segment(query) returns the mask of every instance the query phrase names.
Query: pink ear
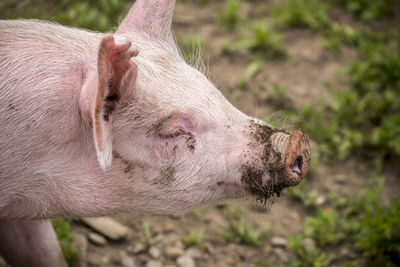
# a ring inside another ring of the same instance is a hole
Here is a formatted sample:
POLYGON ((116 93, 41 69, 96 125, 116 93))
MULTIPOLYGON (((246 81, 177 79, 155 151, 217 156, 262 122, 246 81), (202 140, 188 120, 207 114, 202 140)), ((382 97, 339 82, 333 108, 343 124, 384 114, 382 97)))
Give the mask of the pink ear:
POLYGON ((110 166, 112 158, 112 132, 113 112, 116 108, 118 104, 126 99, 127 95, 134 86, 136 80, 137 72, 136 66, 130 59, 138 54, 137 50, 131 48, 131 43, 127 42, 120 44, 116 44, 113 36, 111 34, 105 36, 101 41, 99 46, 98 57, 97 71, 93 72, 85 83, 82 89, 80 99, 80 107, 82 115, 85 120, 89 121, 93 128, 93 134, 98 157, 100 165, 104 168, 110 166))
POLYGON ((173 10, 175 5, 175 0, 137 0, 131 9, 126 17, 122 22, 117 31, 117 33, 125 33, 131 31, 131 28, 135 27, 144 31, 151 35, 153 35, 163 39, 170 37, 170 31, 173 14, 173 10))

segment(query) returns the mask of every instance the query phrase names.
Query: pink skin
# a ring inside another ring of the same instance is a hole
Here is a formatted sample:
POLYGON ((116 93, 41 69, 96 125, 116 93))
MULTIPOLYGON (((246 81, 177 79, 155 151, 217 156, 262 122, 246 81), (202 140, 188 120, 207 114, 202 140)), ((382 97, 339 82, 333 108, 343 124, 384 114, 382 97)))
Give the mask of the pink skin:
MULTIPOLYGON (((295 185, 301 180, 308 168, 310 156, 307 139, 301 131, 290 136, 244 114, 231 105, 203 74, 185 63, 174 43, 170 30, 174 1, 138 0, 115 33, 106 35, 35 21, 0 21, 0 115, 0 220, 44 219, 58 217, 82 217, 134 211, 164 213, 182 211, 214 200, 244 196, 249 192, 258 197, 266 197, 286 186, 295 185)), ((23 233, 25 226, 16 225, 23 233)))

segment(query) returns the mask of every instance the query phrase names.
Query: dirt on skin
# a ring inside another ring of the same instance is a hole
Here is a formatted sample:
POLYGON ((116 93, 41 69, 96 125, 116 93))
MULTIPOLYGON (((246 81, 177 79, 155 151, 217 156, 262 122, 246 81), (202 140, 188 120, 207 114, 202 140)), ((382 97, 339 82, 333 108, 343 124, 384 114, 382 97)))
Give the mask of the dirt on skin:
POLYGON ((250 120, 249 125, 249 130, 252 141, 247 145, 251 148, 255 148, 259 146, 263 146, 263 151, 261 156, 255 155, 251 155, 249 151, 245 151, 243 157, 247 158, 247 162, 241 169, 242 176, 241 180, 247 190, 250 194, 264 202, 275 194, 279 196, 284 187, 286 178, 284 174, 284 161, 280 151, 275 150, 272 144, 271 135, 280 131, 267 125, 260 125, 250 120), (263 184, 262 178, 267 174, 270 178, 268 184, 263 184), (279 175, 279 180, 275 178, 279 175))
MULTIPOLYGON (((261 260, 285 265, 293 256, 284 246, 278 246, 272 242, 273 236, 286 238, 294 235, 302 230, 306 213, 305 207, 299 203, 286 198, 284 192, 282 197, 272 199, 262 205, 258 205, 253 198, 227 201, 209 205, 183 214, 164 216, 156 215, 124 214, 113 217, 132 229, 134 233, 127 240, 119 242, 110 241, 104 246, 96 246, 89 242, 86 255, 83 259, 87 266, 123 266, 124 259, 132 257, 136 266, 147 266, 151 261, 160 263, 160 266, 177 266, 177 259, 166 252, 168 248, 180 248, 187 252, 191 245, 183 242, 190 232, 202 233, 201 241, 196 248, 200 254, 195 257, 196 266, 204 267, 215 266, 253 266, 261 260), (226 240, 220 235, 230 227, 226 214, 228 210, 241 210, 241 216, 250 227, 269 231, 266 240, 258 245, 245 245, 226 240), (147 242, 161 254, 137 249, 147 242), (144 225, 150 225, 150 238, 145 236, 144 225)), ((263 119, 271 116, 274 112, 270 104, 274 83, 287 89, 288 105, 297 106, 317 101, 329 101, 329 95, 322 84, 330 84, 331 90, 346 90, 346 82, 338 73, 356 57, 355 51, 349 48, 343 48, 341 54, 337 56, 331 54, 323 46, 323 41, 321 36, 308 30, 297 29, 284 31, 285 47, 289 55, 287 60, 267 60, 265 66, 250 85, 240 89, 237 85, 246 67, 252 60, 251 55, 243 50, 230 54, 223 53, 222 46, 224 42, 235 41, 236 34, 216 25, 215 14, 223 10, 223 1, 210 1, 206 4, 198 4, 202 1, 177 1, 173 29, 179 41, 188 35, 200 37, 205 43, 205 58, 208 64, 211 79, 222 92, 234 105, 247 114, 263 119)), ((305 181, 314 190, 321 193, 326 187, 336 192, 355 195, 359 194, 369 173, 368 166, 360 166, 359 162, 349 160, 329 166, 321 163, 316 168, 312 177, 305 181)), ((266 2, 281 2, 280 1, 246 1, 242 9, 243 15, 249 18, 268 18, 268 13, 264 6, 266 2)), ((383 191, 388 198, 398 196, 400 191, 395 189, 399 186, 398 174, 390 169, 384 171, 389 180, 383 191)), ((72 228, 77 234, 86 236, 91 230, 76 222, 72 222, 72 228)), ((348 16, 338 11, 335 14, 337 20, 349 20, 348 16)), ((168 167, 162 175, 172 177, 173 171, 168 167)), ((126 164, 126 173, 132 170, 130 165, 126 164)), ((250 173, 248 177, 259 177, 259 174, 250 173)), ((188 146, 195 145, 194 140, 188 142, 188 146)), ((269 136, 260 136, 263 140, 269 136)), ((311 148, 316 146, 311 142, 311 148)))

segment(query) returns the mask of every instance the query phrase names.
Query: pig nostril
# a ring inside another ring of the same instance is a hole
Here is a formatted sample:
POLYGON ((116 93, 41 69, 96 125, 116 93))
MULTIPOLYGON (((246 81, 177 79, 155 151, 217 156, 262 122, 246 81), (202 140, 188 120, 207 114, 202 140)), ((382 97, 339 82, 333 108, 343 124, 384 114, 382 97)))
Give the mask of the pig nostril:
POLYGON ((303 163, 303 160, 301 156, 298 156, 294 162, 291 167, 292 171, 298 174, 299 175, 301 175, 301 171, 303 163))

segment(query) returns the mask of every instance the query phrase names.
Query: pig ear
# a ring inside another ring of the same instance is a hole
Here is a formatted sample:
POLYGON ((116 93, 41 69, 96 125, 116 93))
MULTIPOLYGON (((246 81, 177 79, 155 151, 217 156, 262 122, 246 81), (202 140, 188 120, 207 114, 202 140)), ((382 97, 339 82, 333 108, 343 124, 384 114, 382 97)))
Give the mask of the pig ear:
POLYGON ((120 44, 116 44, 113 35, 106 35, 101 41, 98 52, 97 72, 93 73, 82 89, 80 100, 80 106, 83 117, 92 124, 94 140, 100 165, 104 169, 111 165, 112 155, 112 130, 113 116, 118 104, 124 101, 135 84, 137 73, 137 69, 135 64, 130 59, 138 54, 137 50, 131 48, 131 43, 127 42, 120 44))
POLYGON ((131 28, 136 28, 144 31, 154 36, 165 39, 171 37, 170 29, 173 15, 173 11, 175 4, 175 0, 137 0, 131 9, 126 17, 122 22, 117 31, 117 33, 125 33, 131 31, 131 28))

